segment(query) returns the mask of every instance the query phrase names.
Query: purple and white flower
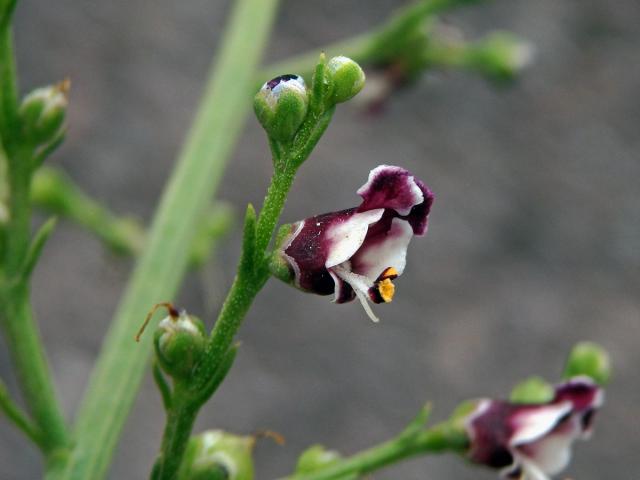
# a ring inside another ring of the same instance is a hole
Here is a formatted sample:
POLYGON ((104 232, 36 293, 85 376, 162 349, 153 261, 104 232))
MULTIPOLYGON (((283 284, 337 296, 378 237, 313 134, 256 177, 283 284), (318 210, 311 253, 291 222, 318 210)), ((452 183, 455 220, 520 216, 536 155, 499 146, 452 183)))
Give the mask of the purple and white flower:
POLYGON ((403 273, 406 263, 406 250, 413 235, 423 236, 427 230, 428 216, 434 197, 426 185, 402 167, 381 165, 371 171, 368 180, 357 192, 364 199, 359 207, 318 215, 292 224, 288 233, 280 242, 279 259, 286 267, 287 273, 279 277, 293 282, 295 286, 305 291, 323 295, 334 294, 335 303, 345 303, 358 298, 372 321, 378 321, 367 302, 382 303, 391 301, 396 290, 392 281, 403 273))
POLYGON ((469 459, 477 463, 500 469, 502 478, 522 480, 548 480, 550 475, 555 475, 564 469, 569 463, 571 454, 571 446, 574 440, 588 438, 590 434, 594 415, 604 402, 604 391, 588 377, 576 377, 564 383, 556 386, 554 398, 549 402, 542 404, 517 404, 504 401, 487 399, 480 400, 474 410, 466 419, 465 425, 470 441, 469 459))

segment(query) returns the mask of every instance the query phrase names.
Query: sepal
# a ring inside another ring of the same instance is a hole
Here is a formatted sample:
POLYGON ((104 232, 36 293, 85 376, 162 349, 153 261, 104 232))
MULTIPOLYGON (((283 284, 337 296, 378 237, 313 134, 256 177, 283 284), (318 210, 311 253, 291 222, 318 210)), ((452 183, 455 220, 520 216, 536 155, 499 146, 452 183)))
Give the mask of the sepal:
POLYGON ((219 430, 211 430, 192 437, 189 442, 178 476, 178 480, 253 480, 254 476, 253 449, 256 437, 236 435, 219 430))

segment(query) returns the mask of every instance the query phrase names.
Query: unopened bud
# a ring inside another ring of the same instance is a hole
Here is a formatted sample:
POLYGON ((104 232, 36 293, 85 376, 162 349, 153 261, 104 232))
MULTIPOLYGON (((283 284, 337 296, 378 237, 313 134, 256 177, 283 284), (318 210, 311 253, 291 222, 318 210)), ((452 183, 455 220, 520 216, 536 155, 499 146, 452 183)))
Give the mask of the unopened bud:
POLYGON ((298 460, 295 472, 297 474, 305 474, 310 473, 319 469, 336 463, 340 460, 341 456, 338 452, 331 450, 327 450, 323 445, 313 445, 303 452, 300 456, 298 460))
POLYGON ((555 394, 554 387, 540 377, 533 376, 516 385, 512 390, 509 399, 511 403, 528 404, 540 404, 548 402, 552 400, 555 394))
POLYGON ((600 346, 591 342, 581 342, 574 346, 569 356, 565 367, 564 378, 569 379, 573 377, 585 375, 591 378, 597 383, 601 385, 607 384, 611 376, 611 366, 608 353, 600 346))
POLYGON ((532 45, 511 34, 504 32, 496 32, 486 37, 471 53, 474 62, 477 68, 491 79, 495 81, 510 81, 533 61, 534 50, 532 45))
POLYGON ((67 107, 67 101, 70 84, 69 79, 52 86, 39 88, 31 92, 23 100, 19 112, 24 138, 28 141, 38 145, 50 142, 59 134, 63 126, 67 107))
POLYGON ((190 439, 180 471, 178 475, 178 480, 252 480, 254 476, 254 468, 252 454, 255 438, 251 436, 238 436, 219 430, 211 430, 195 436, 190 439))
POLYGON ((270 138, 280 141, 288 141, 292 139, 302 123, 307 113, 308 103, 308 94, 303 78, 297 75, 287 74, 275 78, 265 83, 254 98, 254 109, 257 117, 270 138))
POLYGON ((327 65, 328 76, 332 84, 332 100, 336 103, 342 103, 352 98, 361 91, 365 83, 365 75, 363 70, 356 62, 349 58, 344 56, 338 56, 330 59, 327 65))
MULTIPOLYGON (((175 378, 188 378, 201 358, 206 346, 207 338, 204 326, 202 321, 183 310, 179 311, 169 304, 160 304, 159 306, 166 307, 169 315, 160 321, 154 335, 154 345, 158 361, 162 369, 169 375, 175 378)), ((148 317, 154 312, 155 308, 148 317)))

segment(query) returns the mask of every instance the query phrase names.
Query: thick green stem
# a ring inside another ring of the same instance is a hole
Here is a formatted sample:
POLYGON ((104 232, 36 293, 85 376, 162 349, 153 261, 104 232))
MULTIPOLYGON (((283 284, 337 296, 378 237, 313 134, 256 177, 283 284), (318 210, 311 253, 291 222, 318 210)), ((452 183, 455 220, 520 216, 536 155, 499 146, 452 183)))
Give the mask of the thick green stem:
POLYGON ((8 201, 9 218, 4 229, 4 247, 0 260, 0 319, 17 372, 17 376, 27 405, 41 434, 39 443, 48 459, 69 446, 69 440, 63 416, 55 394, 52 380, 37 327, 34 321, 30 305, 28 281, 25 271, 30 242, 31 228, 30 188, 33 154, 31 146, 21 144, 17 119, 17 87, 10 28, 5 24, 0 30, 0 109, 2 142, 7 162, 8 183, 10 195, 8 201))
POLYGON ((59 410, 50 373, 42 347, 42 342, 34 322, 29 302, 29 295, 27 286, 23 284, 2 291, 0 302, 2 309, 2 324, 13 361, 16 367, 17 376, 26 402, 35 421, 42 433, 41 445, 46 455, 68 446, 69 441, 63 417, 59 410))
POLYGON ((161 454, 154 467, 151 477, 152 480, 174 480, 180 467, 181 462, 188 443, 192 428, 198 412, 198 407, 194 405, 187 393, 181 385, 177 384, 174 389, 174 393, 172 401, 172 405, 167 412, 167 420, 162 441, 161 454))
POLYGON ((329 466, 310 473, 288 476, 285 480, 336 480, 356 477, 369 473, 413 456, 450 451, 458 452, 466 448, 467 438, 465 434, 456 429, 452 429, 448 423, 443 423, 409 438, 402 435, 329 466))
POLYGON ((107 337, 78 416, 76 427, 77 444, 63 479, 98 480, 105 475, 114 448, 143 376, 151 348, 151 336, 144 337, 138 345, 133 342, 133 335, 151 305, 172 298, 175 294, 186 270, 189 253, 185 245, 190 245, 203 210, 215 192, 235 140, 239 134, 250 102, 249 91, 256 66, 270 29, 277 4, 277 0, 239 0, 235 5, 231 21, 222 41, 223 45, 195 121, 174 172, 164 194, 153 223, 147 248, 137 266, 107 337))

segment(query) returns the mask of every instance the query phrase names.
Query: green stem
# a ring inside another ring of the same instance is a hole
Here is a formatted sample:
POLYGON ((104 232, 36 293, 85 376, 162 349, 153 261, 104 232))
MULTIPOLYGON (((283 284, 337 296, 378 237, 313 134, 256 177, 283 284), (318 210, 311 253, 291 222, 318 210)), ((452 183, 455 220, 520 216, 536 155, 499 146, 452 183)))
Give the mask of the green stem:
MULTIPOLYGON (((189 397, 186 391, 174 391, 165 428, 160 455, 152 474, 153 480, 168 480, 173 478, 180 464, 189 439, 190 429, 201 406, 214 393, 215 387, 207 390, 207 386, 223 363, 223 359, 231 347, 235 335, 255 298, 264 285, 269 276, 268 270, 264 265, 264 254, 281 212, 293 179, 293 171, 274 174, 256 226, 250 218, 245 224, 245 234, 242 259, 236 277, 226 298, 211 335, 205 355, 189 385, 189 397), (255 242, 253 234, 246 229, 256 229, 255 242), (248 254, 255 254, 251 260, 244 257, 248 254), (205 389, 208 394, 200 395, 205 389), (185 415, 184 420, 179 415, 185 415), (246 242, 253 243, 253 247, 246 242)), ((182 385, 178 382, 176 389, 182 385)))
POLYGON ((44 449, 41 432, 38 429, 18 406, 11 399, 4 383, 0 381, 0 409, 4 412, 8 419, 14 423, 31 441, 42 449, 44 449))
POLYGON ((215 192, 233 145, 242 128, 246 111, 250 104, 249 91, 257 63, 269 32, 278 2, 274 0, 238 0, 235 5, 231 21, 222 41, 222 48, 194 123, 173 175, 165 191, 153 223, 147 248, 139 262, 108 334, 79 413, 75 430, 77 443, 63 478, 98 480, 105 475, 114 448, 141 381, 151 349, 151 336, 144 337, 138 346, 133 341, 133 335, 151 305, 172 298, 180 285, 188 263, 188 250, 183 247, 191 243, 202 211, 215 192))
POLYGON ((468 439, 464 433, 452 428, 446 422, 408 438, 402 435, 324 468, 314 472, 289 476, 285 480, 336 480, 361 476, 408 458, 419 455, 449 451, 459 452, 466 448, 468 439))
POLYGON ((42 167, 34 175, 31 198, 33 204, 53 214, 68 218, 92 232, 110 248, 119 253, 134 255, 143 251, 145 240, 144 228, 131 218, 119 217, 114 214, 95 200, 87 195, 66 176, 62 172, 50 167, 42 167))
POLYGON ((35 324, 29 302, 29 294, 27 285, 21 284, 3 290, 0 295, 0 304, 2 311, 2 324, 9 348, 24 397, 36 424, 42 433, 42 437, 38 444, 42 447, 44 454, 49 455, 70 445, 63 417, 59 408, 46 359, 42 347, 42 343, 35 324))
POLYGON ((16 2, 11 2, 12 4, 6 13, 6 18, 1 19, 0 30, 0 134, 6 150, 11 142, 13 134, 16 132, 16 124, 18 103, 17 96, 17 87, 15 63, 13 48, 12 30, 9 24, 11 12, 16 2))
POLYGON ((429 16, 464 3, 470 3, 463 0, 423 0, 400 9, 383 25, 367 32, 350 38, 316 48, 311 51, 265 67, 261 70, 256 78, 255 85, 256 90, 268 79, 284 73, 297 73, 309 81, 316 63, 319 51, 325 52, 328 58, 337 55, 344 55, 363 65, 380 64, 394 59, 400 55, 405 54, 405 50, 410 47, 408 42, 422 22, 429 16))
POLYGON ((260 262, 266 251, 272 237, 285 203, 295 175, 295 169, 287 169, 275 173, 270 184, 264 203, 259 216, 256 228, 256 239, 255 250, 258 256, 260 262))
POLYGON ((17 376, 27 405, 42 436, 40 444, 50 463, 52 457, 60 458, 58 453, 70 444, 63 416, 57 400, 41 340, 30 307, 28 279, 24 274, 30 243, 31 228, 30 187, 32 172, 33 151, 30 145, 21 145, 17 117, 17 85, 10 27, 3 25, 0 32, 0 108, 2 142, 7 162, 7 172, 10 195, 8 203, 9 217, 4 233, 4 250, 0 263, 2 267, 0 274, 0 319, 17 372, 17 376))
POLYGON ((163 436, 161 451, 162 452, 155 465, 151 476, 152 480, 171 480, 175 479, 181 463, 199 408, 193 404, 185 388, 178 383, 174 388, 174 393, 172 401, 172 405, 167 412, 167 420, 163 436))

